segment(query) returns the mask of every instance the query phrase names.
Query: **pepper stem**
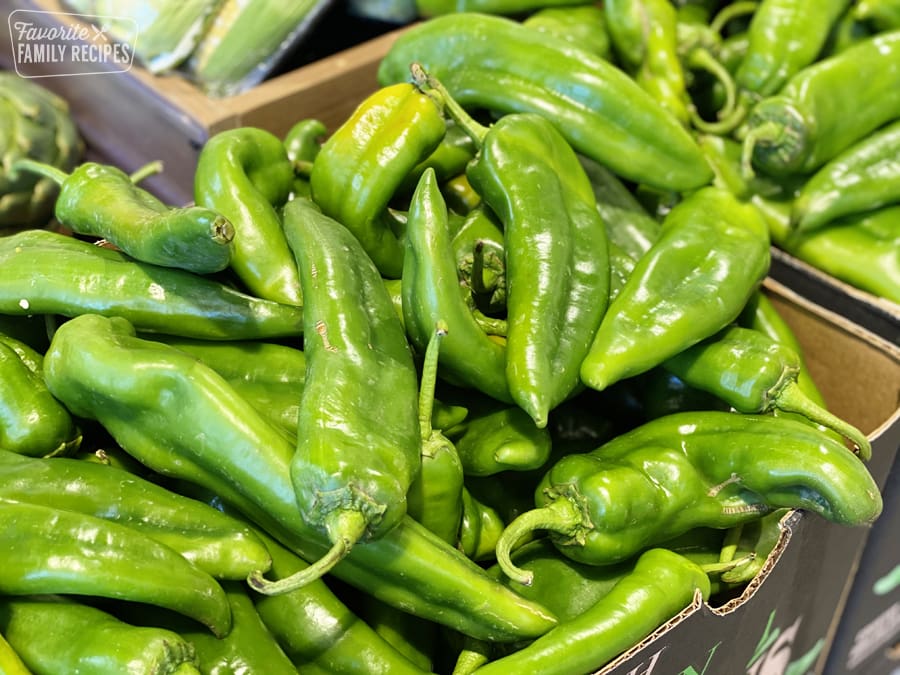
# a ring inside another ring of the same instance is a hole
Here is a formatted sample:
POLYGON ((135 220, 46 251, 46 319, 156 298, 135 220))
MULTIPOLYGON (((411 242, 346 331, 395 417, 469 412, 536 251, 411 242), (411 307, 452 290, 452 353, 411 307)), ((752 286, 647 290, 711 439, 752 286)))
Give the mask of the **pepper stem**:
POLYGON ((154 160, 140 167, 128 176, 130 180, 133 184, 136 184, 148 177, 162 172, 164 167, 162 160, 154 160))
POLYGON ((543 529, 571 536, 585 525, 582 512, 572 500, 565 497, 559 497, 545 506, 524 512, 513 520, 503 531, 496 545, 496 559, 501 570, 511 579, 523 585, 530 586, 533 581, 533 572, 519 568, 511 561, 511 553, 516 543, 527 534, 535 530, 543 529))
POLYGON ((258 592, 267 595, 278 595, 299 589, 317 580, 334 568, 350 551, 365 533, 368 524, 364 515, 359 510, 343 510, 338 513, 334 527, 329 527, 329 533, 334 543, 325 555, 306 568, 280 580, 272 581, 264 578, 262 572, 254 571, 247 578, 248 585, 258 592))
POLYGON ((747 109, 743 102, 739 105, 735 83, 727 69, 706 49, 693 49, 689 55, 689 63, 691 67, 704 70, 714 76, 721 84, 725 92, 725 101, 722 107, 717 113, 718 122, 710 122, 700 117, 693 105, 689 107, 692 122, 697 128, 706 133, 727 134, 734 130, 744 119, 747 109))
POLYGON ((35 173, 51 179, 60 185, 69 177, 69 174, 51 165, 27 158, 20 158, 13 162, 11 166, 11 172, 14 173, 21 169, 35 173))
POLYGON ((746 179, 751 179, 756 175, 752 165, 752 159, 754 150, 757 144, 761 141, 776 141, 781 134, 781 129, 779 125, 774 122, 768 121, 748 131, 743 140, 741 160, 741 167, 742 173, 746 179))
POLYGON ((431 89, 439 96, 445 109, 453 121, 472 139, 476 146, 480 147, 489 128, 475 121, 452 96, 449 92, 437 78, 428 74, 420 63, 414 62, 409 66, 415 84, 421 89, 431 89))
POLYGON ((445 321, 439 320, 436 324, 435 330, 427 345, 420 388, 418 409, 421 439, 424 443, 431 438, 433 432, 432 417, 437 375, 440 344, 441 340, 448 332, 448 327, 445 321))
POLYGON ((779 391, 775 398, 774 406, 783 411, 799 414, 813 422, 829 428, 842 435, 855 445, 861 460, 868 462, 871 458, 871 444, 864 434, 857 428, 823 408, 807 397, 795 381, 791 381, 779 391))
POLYGON ((709 28, 712 32, 720 34, 727 24, 734 19, 754 13, 758 8, 759 2, 755 0, 748 0, 746 1, 734 2, 720 10, 712 19, 709 24, 709 28))

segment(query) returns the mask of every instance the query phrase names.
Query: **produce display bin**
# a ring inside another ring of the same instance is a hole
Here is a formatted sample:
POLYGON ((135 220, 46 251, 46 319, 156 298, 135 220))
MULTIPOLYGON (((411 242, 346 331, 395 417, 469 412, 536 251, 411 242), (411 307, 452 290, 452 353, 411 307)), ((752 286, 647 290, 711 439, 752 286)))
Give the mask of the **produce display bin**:
MULTIPOLYGON (((213 133, 240 126, 257 126, 280 136, 285 134, 295 122, 305 118, 318 118, 330 131, 343 122, 365 95, 378 88, 375 75, 378 63, 402 29, 397 29, 270 79, 241 94, 221 99, 212 99, 179 75, 157 76, 135 64, 123 72, 111 67, 99 74, 95 64, 65 64, 67 75, 56 75, 62 66, 53 62, 30 66, 30 73, 38 73, 36 80, 68 101, 75 120, 87 143, 98 155, 130 172, 155 159, 164 162, 164 172, 147 179, 143 185, 168 203, 183 204, 193 200, 193 179, 200 148, 213 133)), ((2 1, 0 5, 7 17, 14 8, 32 11, 28 19, 46 28, 88 25, 56 0, 34 0, 12 3, 2 1)), ((0 32, 0 66, 8 70, 16 70, 11 31, 5 26, 0 32)))
MULTIPOLYGON (((703 675, 720 674, 775 675, 823 673, 844 610, 853 596, 855 580, 869 536, 876 536, 872 529, 841 527, 795 510, 782 519, 782 535, 762 571, 738 597, 717 608, 698 601, 639 644, 599 671, 597 675, 703 675)), ((812 374, 830 409, 865 432, 872 442, 873 455, 869 467, 879 487, 884 488, 900 444, 900 346, 844 318, 836 305, 849 299, 834 297, 826 309, 770 277, 765 281, 765 290, 798 337, 812 374)), ((892 535, 884 543, 896 547, 896 513, 892 513, 889 499, 882 517, 892 535)))

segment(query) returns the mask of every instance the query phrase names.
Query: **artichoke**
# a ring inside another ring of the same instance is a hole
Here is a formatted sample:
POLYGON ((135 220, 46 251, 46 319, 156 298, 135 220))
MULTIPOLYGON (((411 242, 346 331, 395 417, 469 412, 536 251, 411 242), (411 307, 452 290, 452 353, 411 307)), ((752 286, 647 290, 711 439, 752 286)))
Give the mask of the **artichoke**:
POLYGON ((12 230, 46 226, 50 223, 59 187, 53 180, 25 171, 11 172, 11 165, 19 158, 26 157, 50 164, 68 172, 80 162, 84 152, 84 143, 64 100, 39 84, 10 72, 0 72, 0 235, 12 230))

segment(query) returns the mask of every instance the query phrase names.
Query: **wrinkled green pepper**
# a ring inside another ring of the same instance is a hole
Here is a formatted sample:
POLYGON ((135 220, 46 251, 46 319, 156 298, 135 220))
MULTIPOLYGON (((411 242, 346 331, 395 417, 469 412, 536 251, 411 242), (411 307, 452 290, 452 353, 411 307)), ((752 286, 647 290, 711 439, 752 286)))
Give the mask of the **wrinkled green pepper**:
POLYGON ((23 159, 15 163, 14 168, 34 171, 57 181, 61 187, 53 209, 56 219, 75 233, 100 238, 112 244, 136 260, 158 265, 183 269, 199 274, 207 274, 222 271, 230 264, 235 229, 226 217, 212 209, 201 206, 169 207, 149 192, 135 185, 131 177, 115 166, 91 162, 82 163, 68 175, 52 166, 23 159))
POLYGON ((689 412, 660 417, 620 436, 589 453, 563 457, 545 475, 535 493, 536 509, 522 514, 506 528, 497 548, 497 561, 509 577, 527 585, 531 576, 513 566, 508 553, 521 536, 545 528, 560 551, 572 559, 591 564, 607 564, 622 561, 644 549, 698 527, 725 529, 754 520, 777 508, 800 508, 842 525, 861 526, 874 522, 883 508, 880 492, 865 464, 842 444, 809 425, 785 418, 714 411, 689 412))

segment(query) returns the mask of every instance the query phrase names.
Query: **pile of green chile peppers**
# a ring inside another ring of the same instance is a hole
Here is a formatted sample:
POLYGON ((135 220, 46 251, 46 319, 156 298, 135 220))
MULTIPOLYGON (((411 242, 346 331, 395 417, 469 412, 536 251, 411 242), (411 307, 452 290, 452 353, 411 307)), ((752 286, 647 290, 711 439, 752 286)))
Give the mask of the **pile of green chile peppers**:
POLYGON ((585 673, 595 671, 680 614, 740 597, 786 544, 786 518, 821 517, 841 527, 866 527, 879 517, 883 501, 865 463, 873 451, 865 431, 830 412, 797 339, 765 284, 773 245, 869 293, 900 303, 897 23, 888 2, 773 0, 744 3, 621 0, 599 4, 490 0, 460 4, 422 0, 422 20, 399 34, 379 64, 377 85, 339 125, 300 117, 282 137, 253 126, 218 132, 200 149, 191 205, 168 206, 139 185, 160 163, 131 172, 89 161, 66 174, 25 159, 15 167, 59 182, 55 227, 0 236, 0 508, 9 563, 0 573, 0 670, 11 673, 76 672, 90 662, 102 672, 198 673, 585 673))

